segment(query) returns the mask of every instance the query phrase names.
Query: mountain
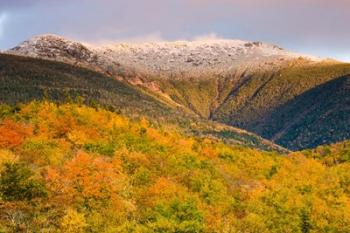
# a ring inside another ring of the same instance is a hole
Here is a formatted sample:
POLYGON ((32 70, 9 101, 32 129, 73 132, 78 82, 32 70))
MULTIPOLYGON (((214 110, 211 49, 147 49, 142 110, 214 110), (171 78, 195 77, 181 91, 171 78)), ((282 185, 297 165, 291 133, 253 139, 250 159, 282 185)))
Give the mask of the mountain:
POLYGON ((171 124, 180 128, 187 133, 201 136, 224 139, 227 143, 238 144, 260 148, 264 150, 271 150, 286 151, 285 149, 274 144, 254 134, 232 127, 201 118, 177 106, 172 105, 155 95, 151 95, 139 88, 101 73, 68 64, 57 62, 11 55, 0 54, 0 103, 5 103, 14 106, 19 103, 26 103, 36 100, 41 100, 45 99, 59 103, 74 102, 85 104, 96 107, 100 106, 105 108, 125 115, 133 119, 139 119, 143 117, 150 119, 153 124, 160 125, 164 122, 171 124))
MULTIPOLYGON (((188 61, 176 61, 177 67, 170 73, 155 70, 150 64, 161 65, 150 54, 144 65, 122 63, 127 55, 118 57, 113 49, 104 55, 104 49, 88 46, 51 35, 35 38, 0 56, 0 232, 141 232, 217 233, 226 232, 350 232, 350 140, 331 144, 349 137, 349 92, 350 86, 349 65, 333 61, 295 56, 276 47, 258 43, 231 41, 232 50, 237 50, 242 45, 248 48, 241 54, 232 70, 227 69, 224 59, 212 66, 206 64, 199 68, 181 66, 188 61), (228 125, 238 125, 251 129, 293 149, 328 143, 316 148, 291 152, 256 135, 228 125), (267 51, 281 51, 273 55, 267 51), (263 59, 256 63, 255 57, 263 59)), ((209 50, 201 48, 195 57, 201 57, 209 50)), ((221 42, 212 52, 224 46, 221 42)), ((162 53, 163 46, 153 54, 162 53)), ((207 55, 204 60, 210 60, 212 55, 207 55)), ((134 53, 128 47, 126 54, 134 53)), ((179 52, 188 54, 187 48, 179 52)), ((195 42, 184 42, 190 46, 195 42)))
MULTIPOLYGON (((45 35, 35 37, 8 51, 8 53, 65 62, 91 69, 138 87, 173 106, 181 108, 198 116, 248 130, 289 148, 295 150, 314 147, 324 143, 331 143, 350 138, 350 132, 347 128, 350 114, 347 110, 347 91, 342 91, 341 96, 318 93, 323 91, 322 87, 328 83, 347 76, 350 72, 350 65, 335 61, 322 59, 289 52, 277 46, 263 43, 232 40, 187 41, 147 43, 122 43, 94 46, 69 40, 53 35, 45 35), (313 100, 314 95, 320 99, 313 100)), ((347 86, 337 85, 338 90, 347 90, 347 86)))

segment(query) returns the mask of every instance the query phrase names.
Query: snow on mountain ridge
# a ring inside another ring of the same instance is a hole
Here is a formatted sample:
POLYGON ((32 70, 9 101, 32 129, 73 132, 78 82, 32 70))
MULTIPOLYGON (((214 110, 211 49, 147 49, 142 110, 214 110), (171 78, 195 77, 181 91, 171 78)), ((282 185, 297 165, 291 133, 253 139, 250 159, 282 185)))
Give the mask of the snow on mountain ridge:
POLYGON ((275 45, 266 44, 261 42, 251 42, 239 40, 217 39, 205 40, 165 42, 167 41, 155 42, 133 43, 113 43, 104 45, 96 46, 70 40, 54 35, 48 34, 35 37, 10 50, 9 53, 55 60, 67 62, 77 62, 95 65, 104 70, 113 72, 121 66, 137 71, 149 74, 161 76, 166 76, 170 74, 180 74, 184 72, 201 75, 207 73, 225 73, 242 67, 251 68, 278 65, 286 61, 295 59, 299 57, 303 57, 310 60, 317 60, 316 58, 305 56, 299 54, 288 52, 275 45))

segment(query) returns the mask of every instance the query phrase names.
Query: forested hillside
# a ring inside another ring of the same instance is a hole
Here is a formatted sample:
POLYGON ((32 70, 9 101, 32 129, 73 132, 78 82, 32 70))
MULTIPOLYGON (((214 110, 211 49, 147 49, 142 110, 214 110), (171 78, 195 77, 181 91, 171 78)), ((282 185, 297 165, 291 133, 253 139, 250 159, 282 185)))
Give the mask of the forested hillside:
POLYGON ((350 131, 348 127, 350 123, 350 111, 349 107, 350 99, 349 85, 350 65, 328 61, 327 62, 313 63, 300 59, 280 68, 269 70, 240 70, 226 76, 214 75, 209 75, 198 78, 180 78, 174 77, 166 79, 150 79, 154 82, 159 83, 159 89, 177 103, 188 108, 201 117, 210 119, 250 131, 292 150, 310 148, 327 143, 333 143, 350 138, 350 131))
POLYGON ((248 78, 245 83, 238 88, 231 92, 223 104, 219 106, 212 115, 212 118, 241 128, 247 129, 288 148, 296 150, 306 148, 311 148, 326 143, 331 143, 336 142, 350 138, 348 126, 350 122, 350 111, 349 106, 350 100, 349 83, 350 65, 348 64, 325 62, 327 63, 309 64, 293 64, 274 73, 255 74, 248 78))
POLYGON ((59 103, 73 102, 78 103, 83 103, 93 107, 100 107, 124 114, 133 119, 145 117, 153 120, 154 124, 158 124, 166 122, 176 125, 188 133, 198 135, 205 135, 209 137, 216 137, 223 138, 228 142, 236 144, 243 144, 258 147, 264 150, 269 150, 273 149, 284 150, 278 146, 251 133, 238 129, 202 119, 185 109, 172 104, 163 98, 157 95, 153 95, 127 83, 96 72, 75 66, 62 63, 30 58, 0 54, 0 103, 6 103, 12 105, 16 105, 29 102, 33 100, 40 100, 44 99, 59 103))
POLYGON ((322 151, 332 151, 333 146, 309 152, 297 152, 284 156, 274 152, 266 152, 242 146, 230 146, 214 139, 187 136, 165 123, 155 128, 147 119, 131 120, 121 115, 99 108, 91 108, 76 104, 58 104, 45 101, 31 103, 15 108, 3 105, 0 112, 0 226, 2 232, 158 232, 184 232, 188 233, 205 232, 301 232, 350 232, 350 209, 349 143, 341 145, 342 160, 335 154, 334 163, 325 163, 324 156, 330 161, 333 155, 322 151))

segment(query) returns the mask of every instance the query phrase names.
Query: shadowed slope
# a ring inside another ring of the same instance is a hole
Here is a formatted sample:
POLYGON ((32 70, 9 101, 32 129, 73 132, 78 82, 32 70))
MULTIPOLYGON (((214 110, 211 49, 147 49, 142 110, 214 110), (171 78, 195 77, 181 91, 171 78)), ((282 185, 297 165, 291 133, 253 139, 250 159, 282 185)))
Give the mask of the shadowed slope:
POLYGON ((311 147, 319 145, 323 143, 331 143, 348 137, 348 129, 343 125, 349 121, 350 115, 347 111, 347 100, 350 96, 346 82, 340 82, 341 77, 350 73, 350 65, 346 64, 322 63, 311 65, 299 65, 286 68, 274 73, 269 73, 257 74, 250 76, 244 85, 232 92, 226 100, 216 111, 212 116, 213 119, 232 125, 249 130, 269 139, 275 140, 282 145, 292 149, 299 149, 311 147), (332 129, 332 134, 326 129, 332 129))
POLYGON ((345 76, 330 81, 324 84, 318 86, 298 96, 294 99, 279 107, 271 113, 263 127, 264 136, 268 137, 279 144, 284 145, 292 149, 311 148, 317 145, 328 143, 332 143, 350 138, 350 76, 345 76))

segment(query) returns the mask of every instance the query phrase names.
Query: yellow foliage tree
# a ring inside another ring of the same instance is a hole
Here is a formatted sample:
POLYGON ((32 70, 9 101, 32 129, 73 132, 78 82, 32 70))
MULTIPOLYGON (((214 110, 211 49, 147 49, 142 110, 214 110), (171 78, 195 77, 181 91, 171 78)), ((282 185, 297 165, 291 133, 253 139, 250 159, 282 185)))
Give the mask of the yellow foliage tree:
POLYGON ((85 232, 85 229, 87 225, 86 222, 84 215, 77 212, 76 210, 69 208, 66 213, 61 222, 61 231, 65 233, 81 233, 85 232))

